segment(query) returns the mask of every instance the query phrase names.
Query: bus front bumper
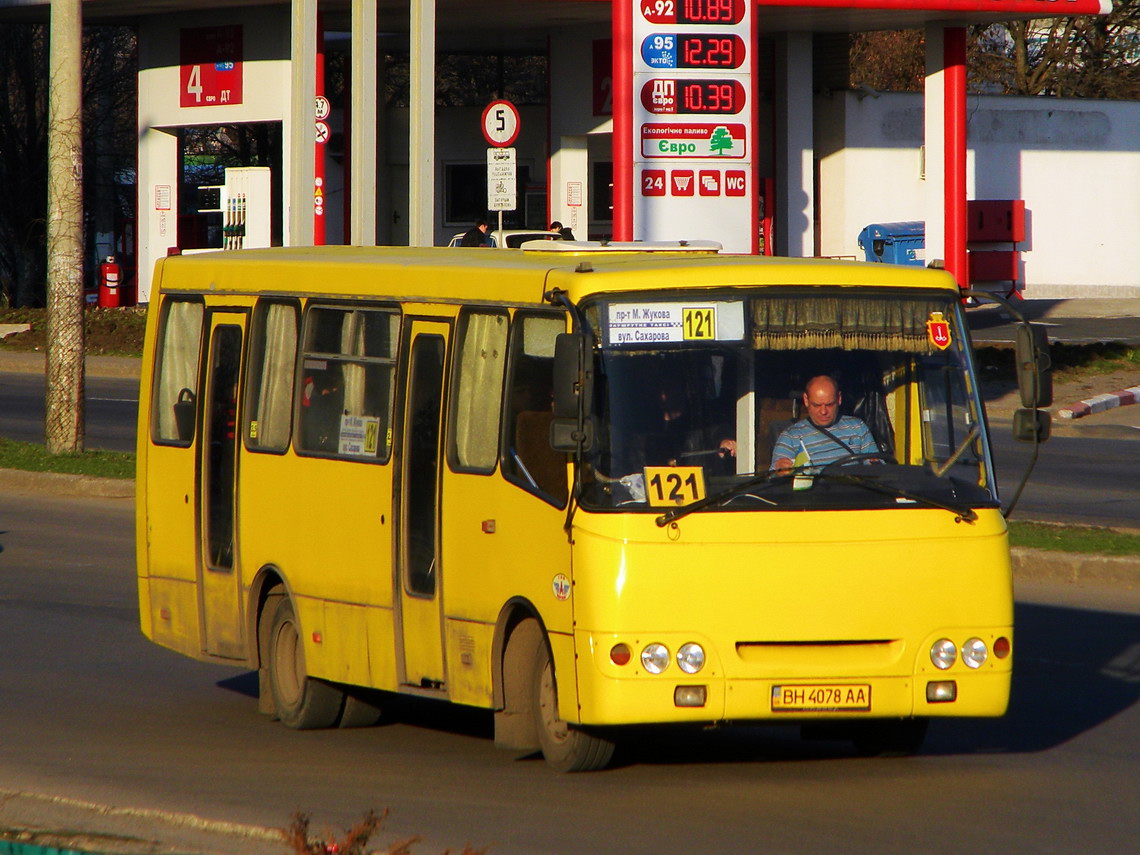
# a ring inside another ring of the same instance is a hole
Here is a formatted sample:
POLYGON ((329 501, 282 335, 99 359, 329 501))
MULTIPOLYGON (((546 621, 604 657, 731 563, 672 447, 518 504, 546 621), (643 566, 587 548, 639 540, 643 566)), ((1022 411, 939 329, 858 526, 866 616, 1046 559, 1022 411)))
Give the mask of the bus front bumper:
POLYGON ((946 671, 923 669, 920 673, 864 676, 848 672, 839 677, 799 673, 794 676, 726 677, 721 669, 712 666, 692 675, 681 673, 675 663, 662 674, 651 674, 630 662, 628 676, 616 676, 617 668, 580 667, 578 675, 578 724, 599 726, 632 724, 828 720, 846 720, 924 717, 999 717, 1007 711, 1012 667, 1008 659, 974 671, 960 665, 946 671))

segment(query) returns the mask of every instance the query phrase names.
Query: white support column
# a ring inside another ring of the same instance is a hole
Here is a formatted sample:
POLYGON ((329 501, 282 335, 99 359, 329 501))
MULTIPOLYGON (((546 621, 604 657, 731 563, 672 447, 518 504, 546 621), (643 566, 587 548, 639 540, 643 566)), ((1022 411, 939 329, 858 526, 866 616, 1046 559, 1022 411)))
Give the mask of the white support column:
POLYGON ((372 246, 376 244, 377 234, 377 76, 377 0, 353 0, 351 28, 351 60, 350 207, 351 223, 349 241, 352 245, 372 246))
POLYGON ((587 135, 561 136, 558 141, 558 149, 551 155, 551 185, 549 191, 550 220, 560 222, 571 229, 576 239, 587 240, 589 221, 589 172, 588 139, 587 135))
POLYGON ((776 40, 776 105, 777 127, 780 138, 776 141, 777 167, 776 217, 777 254, 790 257, 811 257, 814 253, 814 151, 812 37, 811 33, 786 33, 776 40))
POLYGON ((317 0, 292 0, 290 112, 288 122, 287 149, 283 154, 283 184, 288 207, 287 228, 284 243, 291 246, 310 246, 314 243, 315 117, 317 17, 317 0))
MULTIPOLYGON (((137 300, 141 304, 150 302, 153 274, 156 261, 167 255, 169 249, 178 245, 178 226, 179 192, 178 170, 179 142, 177 135, 164 130, 148 127, 144 117, 139 128, 138 159, 137 206, 139 229, 139 241, 137 251, 137 300)), ((145 103, 150 96, 148 87, 149 77, 141 76, 140 81, 140 103, 145 103)))
POLYGON ((435 91, 435 43, 436 13, 435 0, 411 0, 410 51, 409 216, 409 246, 430 246, 434 244, 435 178, 435 120, 434 113, 435 91))
POLYGON ((928 263, 934 259, 943 260, 945 241, 945 141, 946 131, 944 93, 944 24, 935 23, 925 26, 925 68, 924 111, 925 115, 924 136, 925 219, 925 256, 928 263))

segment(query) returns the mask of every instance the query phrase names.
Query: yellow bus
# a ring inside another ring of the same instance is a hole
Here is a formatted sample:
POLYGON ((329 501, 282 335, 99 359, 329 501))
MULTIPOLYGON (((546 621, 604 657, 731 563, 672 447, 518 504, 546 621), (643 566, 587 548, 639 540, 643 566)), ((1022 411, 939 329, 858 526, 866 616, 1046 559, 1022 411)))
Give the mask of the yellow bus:
MULTIPOLYGON (((493 710, 497 746, 542 754, 555 769, 573 771, 604 767, 629 725, 787 722, 853 741, 863 752, 915 751, 931 716, 1001 716, 1007 705, 1013 656, 1011 562, 960 292, 946 272, 861 263, 719 256, 714 245, 630 246, 545 241, 510 251, 341 247, 272 249, 169 257, 158 262, 144 353, 138 429, 137 548, 141 626, 152 641, 195 658, 258 669, 261 709, 294 729, 372 724, 395 692, 493 710), (828 457, 802 435, 820 391, 843 416, 865 426, 875 445, 828 457), (774 470, 772 449, 801 429, 794 463, 774 470)), ((1036 411, 1026 410, 1022 432, 1039 428, 1036 411)))

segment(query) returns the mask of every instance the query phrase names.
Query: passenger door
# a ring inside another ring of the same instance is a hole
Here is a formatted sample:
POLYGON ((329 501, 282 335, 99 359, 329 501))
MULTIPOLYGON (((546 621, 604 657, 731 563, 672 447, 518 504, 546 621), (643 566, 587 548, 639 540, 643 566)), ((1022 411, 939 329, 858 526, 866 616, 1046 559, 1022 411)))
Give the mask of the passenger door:
POLYGON ((402 645, 403 684, 426 688, 440 688, 446 684, 444 663, 439 536, 441 466, 442 407, 449 324, 442 322, 408 318, 405 329, 403 393, 403 419, 397 499, 399 518, 396 570, 399 608, 399 638, 402 645))
POLYGON ((246 313, 233 311, 209 312, 207 327, 207 368, 200 454, 198 496, 199 588, 207 654, 238 658, 244 653, 241 634, 239 569, 237 565, 235 543, 238 478, 238 393, 246 325, 246 313))

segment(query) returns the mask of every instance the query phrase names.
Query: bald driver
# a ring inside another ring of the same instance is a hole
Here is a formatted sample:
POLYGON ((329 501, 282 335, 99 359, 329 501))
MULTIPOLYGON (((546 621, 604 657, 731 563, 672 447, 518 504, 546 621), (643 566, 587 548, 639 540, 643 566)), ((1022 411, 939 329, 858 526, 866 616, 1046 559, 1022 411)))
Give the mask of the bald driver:
POLYGON ((866 424, 857 417, 839 415, 842 396, 835 379, 828 375, 819 375, 808 380, 803 396, 807 417, 790 426, 781 433, 773 447, 771 469, 779 473, 790 471, 797 454, 806 449, 813 467, 822 466, 848 455, 880 452, 879 448, 866 424))

